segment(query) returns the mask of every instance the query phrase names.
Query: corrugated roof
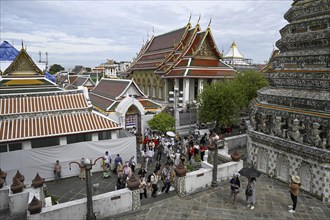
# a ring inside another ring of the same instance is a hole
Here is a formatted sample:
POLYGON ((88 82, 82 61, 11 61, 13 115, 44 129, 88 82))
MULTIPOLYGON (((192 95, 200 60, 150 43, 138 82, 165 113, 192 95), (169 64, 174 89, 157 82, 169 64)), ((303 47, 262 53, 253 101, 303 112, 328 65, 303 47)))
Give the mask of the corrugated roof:
POLYGON ((0 97, 0 115, 3 116, 15 114, 37 113, 53 111, 71 110, 88 108, 88 106, 83 93, 79 93, 71 94, 62 93, 56 94, 52 95, 36 96, 20 96, 0 97))
POLYGON ((64 114, 45 115, 41 117, 19 118, 4 120, 0 121, 0 143, 5 142, 28 139, 47 137, 52 136, 56 136, 85 133, 107 130, 116 129, 120 129, 120 126, 116 123, 106 118, 91 112, 74 112, 76 113, 64 114))

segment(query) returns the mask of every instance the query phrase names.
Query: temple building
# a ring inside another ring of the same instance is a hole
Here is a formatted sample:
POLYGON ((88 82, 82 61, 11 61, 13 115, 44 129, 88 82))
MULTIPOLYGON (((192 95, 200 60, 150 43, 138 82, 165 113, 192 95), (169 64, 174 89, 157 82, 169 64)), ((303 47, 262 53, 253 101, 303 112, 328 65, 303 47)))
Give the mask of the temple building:
POLYGON ((244 58, 244 57, 239 51, 237 46, 235 42, 233 42, 230 47, 227 53, 223 58, 223 61, 227 64, 228 64, 232 66, 248 66, 252 64, 252 61, 253 60, 244 58))
POLYGON ((194 28, 189 21, 187 25, 181 28, 161 35, 151 37, 142 47, 136 58, 128 70, 128 78, 133 79, 145 94, 150 98, 164 101, 168 101, 168 93, 176 88, 183 92, 183 100, 184 104, 196 99, 199 92, 203 90, 204 85, 215 80, 229 79, 234 78, 235 72, 233 68, 221 61, 222 57, 216 46, 209 24, 206 30, 202 31, 198 22, 194 28))
MULTIPOLYGON (((8 173, 9 181, 15 175, 18 170, 26 176, 26 180, 30 182, 35 176, 37 171, 45 180, 54 178, 53 169, 56 160, 61 160, 63 177, 77 175, 78 170, 69 171, 68 167, 71 160, 79 161, 83 156, 95 159, 103 155, 107 149, 113 154, 120 153, 127 161, 132 155, 136 156, 135 137, 128 137, 123 133, 120 125, 107 117, 93 110, 88 94, 87 89, 64 90, 45 77, 44 73, 33 61, 23 47, 0 75, 0 168, 8 173)), ((94 170, 100 172, 102 166, 97 166, 94 170)), ((3 52, 9 54, 1 49, 1 59, 3 52)))
POLYGON ((279 50, 273 54, 265 74, 271 85, 259 90, 257 98, 250 106, 250 119, 248 153, 248 159, 258 170, 270 176, 285 182, 289 182, 292 175, 300 176, 302 189, 316 196, 325 202, 330 202, 330 40, 330 0, 295 0, 289 10, 285 13, 284 18, 288 21, 287 25, 280 30, 281 38, 276 44, 279 50))
POLYGON ((162 106, 148 99, 148 97, 141 91, 133 80, 113 79, 103 78, 99 83, 89 94, 90 99, 93 105, 94 109, 110 118, 115 121, 119 123, 123 128, 129 129, 135 127, 139 132, 143 132, 146 125, 146 121, 152 118, 154 114, 159 112, 162 110, 162 106))

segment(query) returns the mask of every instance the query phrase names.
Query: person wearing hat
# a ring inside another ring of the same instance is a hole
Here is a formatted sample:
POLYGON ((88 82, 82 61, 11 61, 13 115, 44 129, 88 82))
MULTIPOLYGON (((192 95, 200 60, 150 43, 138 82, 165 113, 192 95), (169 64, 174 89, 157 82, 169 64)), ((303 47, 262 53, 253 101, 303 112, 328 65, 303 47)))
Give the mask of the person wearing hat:
POLYGON ((300 177, 298 176, 292 176, 291 181, 291 183, 289 185, 289 191, 291 195, 291 198, 293 203, 292 207, 290 204, 289 208, 289 212, 291 213, 295 213, 295 211, 297 203, 297 197, 298 197, 301 184, 300 183, 300 177))
MULTIPOLYGON (((232 179, 230 181, 231 186, 229 187, 231 188, 230 199, 233 197, 234 197, 233 204, 235 207, 236 203, 236 194, 238 194, 240 189, 240 182, 239 178, 240 174, 238 173, 234 173, 232 179)), ((229 205, 229 203, 226 203, 226 205, 229 205)))

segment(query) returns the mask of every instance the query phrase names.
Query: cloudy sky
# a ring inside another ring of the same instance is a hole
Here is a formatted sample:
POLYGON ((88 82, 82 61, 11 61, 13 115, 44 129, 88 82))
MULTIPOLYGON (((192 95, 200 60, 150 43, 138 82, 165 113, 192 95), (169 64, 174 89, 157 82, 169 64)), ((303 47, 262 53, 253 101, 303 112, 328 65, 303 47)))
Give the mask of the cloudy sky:
POLYGON ((67 68, 79 65, 94 67, 109 59, 131 61, 148 37, 152 36, 154 29, 154 35, 158 35, 186 26, 191 13, 191 25, 196 25, 199 15, 201 15, 200 24, 204 31, 212 17, 211 29, 219 50, 227 52, 234 39, 240 51, 247 58, 251 58, 256 63, 263 63, 268 59, 274 44, 280 37, 279 30, 287 24, 283 17, 284 13, 290 8, 292 0, 245 0, 181 1, 177 0, 169 1, 152 1, 124 0, 119 1, 103 0, 86 1, 54 0, 0 0, 0 42, 6 40, 20 50, 22 39, 28 52, 36 62, 39 58, 38 51, 42 51, 42 59, 45 59, 45 52, 49 52, 49 64, 57 63, 67 68))

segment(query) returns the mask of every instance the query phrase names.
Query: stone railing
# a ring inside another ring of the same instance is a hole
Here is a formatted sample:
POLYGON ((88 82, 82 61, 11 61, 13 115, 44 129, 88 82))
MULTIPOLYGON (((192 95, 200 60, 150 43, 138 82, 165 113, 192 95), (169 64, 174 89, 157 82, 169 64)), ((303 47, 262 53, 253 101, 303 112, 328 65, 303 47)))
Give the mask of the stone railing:
MULTIPOLYGON (((112 216, 127 212, 132 211, 132 206, 133 202, 132 195, 132 191, 127 188, 119 190, 110 192, 98 195, 93 196, 93 202, 94 212, 97 218, 103 218, 108 216, 112 216)), ((27 218, 28 220, 47 219, 86 219, 87 209, 86 204, 88 199, 84 198, 59 204, 49 207, 44 207, 40 213, 32 215, 28 214, 27 218)))

